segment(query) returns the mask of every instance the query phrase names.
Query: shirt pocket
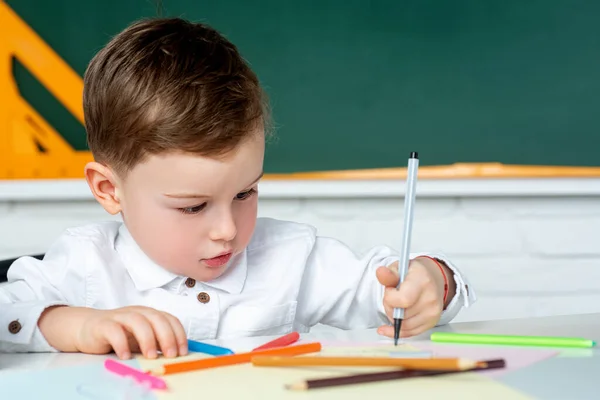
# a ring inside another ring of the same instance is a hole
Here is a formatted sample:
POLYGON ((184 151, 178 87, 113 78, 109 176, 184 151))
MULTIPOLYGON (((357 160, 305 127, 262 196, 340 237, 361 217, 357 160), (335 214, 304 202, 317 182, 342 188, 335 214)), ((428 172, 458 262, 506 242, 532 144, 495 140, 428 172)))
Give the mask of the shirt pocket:
POLYGON ((283 334, 291 332, 296 312, 297 301, 293 301, 282 304, 273 306, 250 306, 242 305, 229 307, 222 319, 220 324, 218 337, 222 338, 240 336, 262 336, 283 334))

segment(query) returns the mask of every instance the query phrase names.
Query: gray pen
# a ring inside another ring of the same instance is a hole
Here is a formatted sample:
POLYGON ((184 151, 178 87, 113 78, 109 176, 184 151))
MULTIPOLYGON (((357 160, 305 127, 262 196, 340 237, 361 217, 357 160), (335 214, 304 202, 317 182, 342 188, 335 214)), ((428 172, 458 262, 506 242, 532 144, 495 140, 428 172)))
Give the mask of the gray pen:
MULTIPOLYGON (((399 280, 397 289, 404 280, 409 263, 410 246, 412 231, 412 226, 414 214, 414 209, 416 186, 419 160, 417 152, 411 152, 408 163, 406 190, 404 204, 404 233, 398 270, 399 274, 399 280)), ((394 344, 397 346, 402 322, 404 316, 404 308, 394 308, 393 316, 394 318, 394 344)))

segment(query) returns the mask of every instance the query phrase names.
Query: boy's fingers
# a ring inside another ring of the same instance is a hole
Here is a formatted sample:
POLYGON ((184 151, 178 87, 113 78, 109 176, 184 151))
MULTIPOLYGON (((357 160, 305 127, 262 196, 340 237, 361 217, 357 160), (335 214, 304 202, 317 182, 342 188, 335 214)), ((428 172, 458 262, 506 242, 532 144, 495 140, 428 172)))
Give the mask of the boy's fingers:
POLYGON ((390 287, 396 287, 399 281, 399 276, 395 273, 390 268, 386 267, 379 267, 376 271, 376 276, 378 280, 383 286, 390 287))
POLYGON ((157 358, 156 338, 151 324, 143 315, 133 312, 129 313, 118 314, 117 318, 119 323, 128 329, 135 338, 143 355, 148 358, 157 358))
POLYGON ((165 312, 165 316, 169 322, 174 333, 180 357, 188 353, 188 349, 187 336, 185 331, 180 321, 174 316, 165 312))
POLYGON ((402 283, 398 289, 388 287, 385 291, 384 300, 385 305, 394 308, 408 308, 416 304, 419 299, 421 292, 420 286, 412 281, 407 279, 402 283))
MULTIPOLYGON (((388 298, 384 296, 384 306, 388 320, 392 323, 394 322, 393 317, 393 312, 394 308, 404 308, 404 319, 408 319, 414 316, 420 312, 420 308, 414 305, 408 308, 402 307, 397 307, 391 306, 388 302, 388 298)), ((396 288, 386 288, 386 292, 389 291, 396 291, 396 288)))
POLYGON ((178 353, 178 344, 170 322, 167 318, 165 314, 158 312, 152 312, 145 315, 147 319, 150 323, 159 346, 164 356, 169 358, 176 357, 178 353))
POLYGON ((103 326, 103 330, 104 340, 110 345, 117 356, 121 359, 129 359, 131 356, 131 350, 128 342, 127 335, 123 327, 119 323, 112 321, 107 321, 103 326))
POLYGON ((127 336, 130 350, 132 354, 137 353, 141 353, 141 350, 137 341, 133 334, 126 329, 125 328, 125 332, 127 336))
POLYGON ((420 325, 410 330, 403 331, 401 336, 404 337, 411 337, 419 335, 428 330, 432 328, 427 325, 426 324, 424 325, 420 325))
MULTIPOLYGON (((376 275, 379 282, 383 285, 389 287, 397 287, 399 280, 399 265, 398 261, 397 261, 386 267, 379 267, 376 271, 376 275)), ((405 279, 414 274, 410 268, 406 272, 405 279)), ((413 262, 409 260, 409 266, 413 262)))
MULTIPOLYGON (((426 325, 420 325, 415 327, 411 329, 405 329, 404 323, 403 323, 400 334, 400 337, 404 337, 403 338, 415 336, 424 332, 430 328, 426 325)), ((394 336, 394 327, 389 325, 382 325, 377 329, 377 333, 381 335, 386 337, 393 338, 394 336)))
POLYGON ((377 333, 383 336, 390 337, 394 337, 394 330, 393 326, 386 325, 382 325, 377 329, 377 333))
POLYGON ((402 330, 407 333, 418 331, 420 327, 431 325, 432 320, 428 314, 424 312, 420 312, 415 315, 410 316, 403 320, 402 326, 402 330))
MULTIPOLYGON (((394 336, 394 327, 389 325, 382 325, 377 329, 377 333, 383 336, 390 337, 388 338, 393 338, 394 336)), ((407 332, 403 325, 400 333, 400 337, 405 337, 414 336, 414 331, 407 332)))

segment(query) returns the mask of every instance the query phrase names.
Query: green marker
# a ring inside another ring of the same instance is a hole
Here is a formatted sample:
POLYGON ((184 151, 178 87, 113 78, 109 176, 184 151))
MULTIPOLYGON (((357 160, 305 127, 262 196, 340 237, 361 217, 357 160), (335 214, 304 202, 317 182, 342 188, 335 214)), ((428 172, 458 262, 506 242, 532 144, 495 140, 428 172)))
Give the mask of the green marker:
POLYGON ((430 335, 433 342, 443 342, 469 344, 504 345, 535 346, 560 347, 583 348, 595 347, 596 342, 592 340, 580 338, 537 336, 498 335, 482 334, 468 334, 444 332, 435 332, 430 335))

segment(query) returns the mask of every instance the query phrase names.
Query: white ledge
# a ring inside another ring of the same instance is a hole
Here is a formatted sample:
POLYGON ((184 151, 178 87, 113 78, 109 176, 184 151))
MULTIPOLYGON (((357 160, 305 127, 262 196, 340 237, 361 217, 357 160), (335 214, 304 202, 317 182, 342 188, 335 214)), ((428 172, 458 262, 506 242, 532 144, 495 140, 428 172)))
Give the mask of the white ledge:
MULTIPOLYGON (((574 196, 600 196, 600 178, 564 178, 520 179, 466 179, 422 180, 417 183, 417 196, 422 197, 521 197, 574 196)), ((265 199, 290 198, 379 198, 402 197, 405 191, 405 182, 400 180, 264 180, 260 184, 260 197, 265 199)), ((94 200, 85 180, 0 180, 0 201, 53 201, 94 200)))
MULTIPOLYGON (((422 180, 417 183, 416 196, 421 197, 527 197, 550 196, 600 196, 600 178, 555 178, 551 179, 440 179, 422 180)), ((403 197, 405 193, 405 180, 333 181, 290 181, 262 181, 260 188, 261 195, 266 198, 282 198, 295 197, 324 198, 346 197, 361 198, 378 198, 403 197)))

